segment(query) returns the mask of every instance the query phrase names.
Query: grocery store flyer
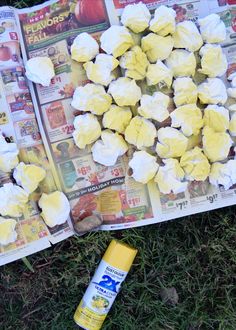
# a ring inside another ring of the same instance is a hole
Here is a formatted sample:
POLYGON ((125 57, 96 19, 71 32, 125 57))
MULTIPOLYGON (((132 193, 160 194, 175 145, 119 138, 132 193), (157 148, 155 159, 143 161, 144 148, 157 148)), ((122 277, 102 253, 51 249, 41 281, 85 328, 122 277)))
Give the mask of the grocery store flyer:
MULTIPOLYGON (((99 41, 101 34, 113 24, 119 24, 121 14, 124 7, 128 4, 141 2, 138 0, 97 0, 93 4, 93 9, 86 5, 81 12, 77 0, 53 0, 34 7, 18 10, 7 7, 3 7, 0 13, 0 43, 3 60, 0 65, 0 128, 2 133, 17 144, 20 149, 20 160, 42 165, 47 170, 47 176, 33 196, 23 217, 17 220, 17 229, 18 237, 16 242, 5 247, 0 246, 0 265, 10 262, 48 247, 72 235, 71 223, 79 221, 92 214, 100 216, 104 220, 100 230, 112 230, 129 228, 151 224, 235 204, 236 200, 236 185, 227 190, 214 187, 207 182, 190 182, 186 192, 178 194, 161 194, 154 182, 145 185, 135 182, 130 175, 128 163, 134 151, 132 147, 113 167, 105 167, 93 161, 90 148, 78 149, 72 138, 74 117, 81 113, 70 105, 75 87, 85 85, 88 81, 82 65, 71 60, 70 48, 74 39, 79 33, 88 32, 99 41), (48 228, 42 219, 36 202, 41 192, 51 192, 57 189, 62 190, 67 196, 71 206, 71 218, 63 225, 52 228, 48 228), (24 63, 29 59, 38 56, 49 56, 54 64, 56 75, 48 88, 28 82, 24 74, 24 63), (21 60, 20 48, 24 56, 21 60)), ((226 25, 228 37, 222 46, 229 63, 227 75, 223 78, 226 84, 227 76, 236 69, 236 1, 216 0, 178 0, 143 0, 152 14, 159 5, 169 5, 176 11, 178 23, 187 19, 197 23, 198 18, 213 13, 218 13, 226 25)), ((141 88, 149 95, 158 90, 144 84, 141 88)), ((12 180, 6 175, 0 173, 1 185, 12 180)))

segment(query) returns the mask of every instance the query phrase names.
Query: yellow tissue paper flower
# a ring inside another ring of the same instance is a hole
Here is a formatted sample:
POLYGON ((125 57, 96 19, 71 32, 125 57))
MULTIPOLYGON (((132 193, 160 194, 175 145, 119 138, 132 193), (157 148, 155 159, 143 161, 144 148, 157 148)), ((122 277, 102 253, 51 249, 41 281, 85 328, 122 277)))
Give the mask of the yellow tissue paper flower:
POLYGON ((163 159, 164 166, 160 166, 158 170, 157 174, 155 178, 155 181, 158 185, 159 191, 165 194, 168 194, 172 192, 175 194, 182 192, 184 192, 187 188, 188 182, 184 181, 183 182, 185 174, 179 163, 180 162, 176 159, 163 159))
POLYGON ((228 66, 226 55, 223 52, 221 46, 217 45, 206 44, 201 48, 199 53, 202 58, 201 59, 201 67, 198 71, 210 77, 220 77, 225 74, 228 66))
POLYGON ((101 133, 101 127, 99 122, 96 116, 90 113, 87 113, 83 115, 76 116, 74 120, 74 126, 75 130, 72 134, 75 144, 81 149, 83 149, 88 145, 94 142, 100 137, 101 133))
POLYGON ((201 129, 203 125, 202 114, 201 110, 194 104, 188 104, 179 107, 170 114, 170 116, 172 120, 172 122, 171 126, 176 128, 180 127, 183 134, 187 136, 194 135, 198 135, 200 130, 201 129))
POLYGON ((168 87, 170 87, 172 83, 173 77, 173 75, 172 70, 167 67, 163 62, 159 61, 158 61, 154 64, 149 64, 148 67, 146 75, 147 83, 148 86, 153 85, 159 84, 165 85, 168 87))
POLYGON ((142 50, 146 53, 148 60, 152 63, 154 63, 159 60, 164 60, 168 58, 172 51, 174 43, 173 38, 170 36, 163 37, 158 35, 154 33, 149 33, 148 35, 142 38, 141 42, 141 46, 142 50))
POLYGON ((118 79, 111 82, 108 89, 108 93, 110 93, 118 106, 135 106, 138 101, 140 100, 141 96, 141 90, 139 86, 137 85, 135 80, 129 78, 123 77, 118 78, 118 79))
POLYGON ((103 124, 104 128, 108 128, 116 131, 120 133, 123 133, 129 124, 132 117, 132 113, 129 107, 120 107, 116 105, 112 104, 109 110, 104 114, 103 119, 103 124))
POLYGON ((176 12, 171 8, 166 6, 161 5, 155 10, 154 15, 150 22, 150 26, 149 28, 151 31, 156 33, 162 36, 165 36, 169 34, 173 34, 175 32, 176 24, 175 20, 176 16, 176 12))
POLYGON ((101 38, 100 36, 101 47, 107 54, 112 55, 116 58, 124 54, 127 50, 133 46, 134 46, 134 42, 131 35, 126 27, 118 25, 112 25, 112 26, 102 33, 101 38))
POLYGON ((127 152, 128 148, 128 145, 122 136, 116 132, 116 133, 113 132, 107 129, 107 130, 102 131, 101 138, 101 139, 96 141, 91 150, 92 150, 93 160, 105 166, 114 166, 117 161, 118 157, 123 155, 127 152))
POLYGON ((133 156, 129 163, 129 165, 132 170, 132 177, 138 182, 145 184, 152 180, 155 175, 157 171, 159 166, 156 161, 156 158, 145 151, 136 151, 138 152, 134 152, 133 156))
POLYGON ((73 93, 73 98, 71 103, 72 107, 81 111, 89 111, 97 115, 101 115, 108 110, 112 102, 112 99, 110 95, 106 93, 106 92, 103 86, 91 83, 76 88, 74 94, 73 93))
POLYGON ((173 84, 174 94, 174 101, 176 106, 180 106, 186 104, 192 104, 197 102, 197 97, 198 93, 197 88, 193 81, 190 77, 178 77, 180 78, 176 78, 173 84))
POLYGON ((215 162, 217 163, 212 164, 211 171, 209 176, 209 180, 211 184, 215 186, 222 185, 223 185, 226 190, 228 189, 236 183, 236 160, 229 160, 228 162, 223 164, 221 163, 215 162))
POLYGON ((42 167, 34 165, 35 164, 25 164, 21 161, 14 170, 13 175, 14 178, 17 184, 23 188, 27 193, 31 193, 37 189, 39 185, 39 184, 46 176, 46 172, 42 167))
POLYGON ((228 97, 227 94, 226 88, 222 80, 218 78, 208 78, 202 83, 198 86, 198 97, 203 104, 220 104, 222 105, 226 103, 228 97))
POLYGON ((230 134, 233 136, 236 136, 236 113, 232 113, 234 114, 231 116, 229 127, 230 134))
POLYGON ((205 154, 211 162, 214 162, 223 160, 227 158, 232 144, 233 143, 231 138, 230 135, 224 132, 216 132, 211 128, 207 126, 205 126, 202 132, 203 136, 202 143, 203 141, 203 149, 205 154))
POLYGON ((99 46, 96 40, 89 34, 85 32, 81 33, 75 38, 71 47, 71 55, 72 59, 78 62, 86 62, 92 60, 99 52, 99 46))
POLYGON ((171 52, 170 56, 167 58, 166 63, 167 67, 173 72, 174 77, 194 76, 196 68, 196 57, 195 59, 194 53, 188 52, 187 50, 181 49, 175 49, 175 50, 171 52))
POLYGON ((140 149, 144 147, 151 147, 154 143, 155 138, 157 133, 154 124, 150 121, 146 119, 139 116, 135 116, 130 122, 125 131, 125 140, 129 143, 134 145, 139 149, 140 149))
POLYGON ((63 192, 59 191, 55 191, 55 192, 49 194, 43 193, 40 199, 39 200, 38 204, 42 211, 41 215, 47 225, 51 228, 57 225, 58 225, 62 224, 66 222, 69 216, 70 210, 70 205, 68 200, 66 196, 63 192))
POLYGON ((29 195, 25 190, 18 186, 10 182, 11 183, 5 183, 0 189, 0 213, 2 216, 19 217, 24 213, 28 199, 29 195))
POLYGON ((207 43, 218 43, 223 42, 226 38, 226 28, 224 23, 221 19, 219 15, 213 13, 198 20, 198 22, 200 26, 200 30, 203 40, 207 43))
POLYGON ((168 105, 169 107, 170 100, 169 96, 161 92, 156 92, 152 94, 154 95, 147 95, 143 94, 140 101, 141 105, 138 109, 138 113, 145 118, 149 119, 153 119, 159 122, 162 122, 168 118, 169 116, 168 105))
POLYGON ((193 149, 185 152, 181 158, 180 161, 180 165, 183 169, 184 170, 186 179, 192 181, 196 180, 197 181, 202 181, 206 180, 209 175, 210 171, 210 166, 209 162, 207 158, 199 147, 196 147, 193 149))
POLYGON ((98 54, 95 59, 95 63, 94 64, 91 60, 90 62, 86 62, 83 66, 86 71, 86 76, 87 74, 88 79, 97 84, 102 84, 100 85, 108 86, 110 82, 114 79, 115 79, 115 75, 111 72, 119 65, 119 61, 111 55, 103 54, 98 54))
POLYGON ((149 63, 146 55, 139 46, 135 46, 121 56, 120 61, 120 67, 124 69, 125 69, 125 76, 136 80, 141 80, 145 78, 146 74, 147 67, 149 63))
POLYGON ((13 219, 7 219, 0 217, 0 244, 2 245, 6 245, 14 242, 17 238, 17 234, 15 230, 15 229, 17 222, 13 219))
POLYGON ((191 21, 187 21, 187 20, 177 24, 176 27, 175 33, 173 35, 174 43, 174 47, 177 48, 184 48, 192 52, 194 52, 200 49, 203 43, 203 41, 201 35, 198 30, 197 26, 191 21))
POLYGON ((226 108, 215 105, 208 105, 204 110, 204 115, 203 119, 204 123, 204 126, 208 126, 212 128, 215 132, 225 132, 228 128, 229 130, 229 112, 226 108))
POLYGON ((144 31, 149 25, 149 20, 150 22, 151 15, 146 5, 141 2, 140 2, 136 4, 132 4, 125 6, 121 16, 121 23, 125 26, 127 27, 134 32, 137 33, 144 31))
POLYGON ((158 130, 157 134, 158 142, 156 146, 156 151, 159 157, 164 158, 174 158, 182 156, 185 152, 187 148, 188 143, 188 139, 185 137, 183 133, 176 129, 171 127, 163 127, 158 130))
POLYGON ((16 143, 9 143, 7 142, 2 134, 0 134, 0 171, 7 172, 11 172, 11 170, 15 168, 19 162, 18 156, 19 152, 19 150, 16 143))

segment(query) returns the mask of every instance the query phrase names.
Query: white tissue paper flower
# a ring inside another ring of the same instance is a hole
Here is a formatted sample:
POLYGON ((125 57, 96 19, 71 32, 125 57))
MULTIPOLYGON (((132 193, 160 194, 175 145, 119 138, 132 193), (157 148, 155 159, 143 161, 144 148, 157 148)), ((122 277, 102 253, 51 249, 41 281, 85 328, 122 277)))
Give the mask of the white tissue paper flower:
POLYGON ((101 115, 108 110, 111 104, 112 100, 111 95, 107 94, 103 86, 91 83, 89 83, 84 86, 80 86, 76 88, 74 92, 73 97, 71 104, 71 106, 78 110, 83 111, 89 111, 97 115, 101 115))
POLYGON ((102 123, 103 123, 104 128, 108 128, 116 131, 123 134, 126 128, 129 124, 131 120, 132 116, 132 113, 129 107, 120 107, 116 105, 112 104, 109 110, 104 114, 102 123))
POLYGON ((70 205, 68 200, 66 196, 63 192, 59 191, 55 191, 55 192, 49 194, 43 193, 40 199, 39 200, 38 204, 42 211, 41 215, 47 226, 51 228, 57 225, 60 225, 66 222, 69 216, 70 210, 70 205))
POLYGON ((165 165, 159 167, 157 174, 155 177, 155 181, 158 185, 159 190, 164 194, 170 194, 172 191, 175 195, 176 194, 186 191, 188 183, 189 182, 183 181, 184 179, 185 174, 179 163, 178 159, 173 159, 169 158, 171 159, 164 159, 162 160, 165 165))
POLYGON ((198 30, 195 24, 191 21, 184 21, 182 22, 181 22, 176 25, 176 29, 173 35, 174 43, 174 47, 177 48, 184 48, 190 51, 190 52, 194 52, 200 49, 203 43, 203 41, 201 35, 198 30))
POLYGON ((101 127, 99 122, 96 116, 92 114, 88 113, 87 113, 83 115, 76 116, 74 120, 74 127, 75 129, 73 133, 72 133, 75 144, 81 149, 84 149, 87 145, 91 144, 97 140, 100 137, 101 133, 101 127))
POLYGON ((140 182, 144 184, 148 183, 149 181, 153 179, 157 171, 159 166, 156 161, 156 158, 145 151, 136 151, 138 152, 134 152, 132 159, 129 161, 129 165, 132 170, 132 177, 136 180, 134 181, 140 182))
POLYGON ((219 43, 223 42, 226 38, 226 28, 224 23, 220 18, 220 16, 216 14, 211 14, 207 16, 198 20, 200 27, 200 31, 204 42, 209 43, 219 43))
POLYGON ((16 144, 14 143, 7 143, 4 137, 0 134, 0 170, 4 172, 9 172, 14 168, 16 167, 19 162, 18 157, 19 150, 18 149, 16 144))
MULTIPOLYGON (((230 74, 227 79, 230 81, 231 85, 231 87, 227 89, 228 96, 232 98, 236 98, 236 72, 234 72, 230 74)), ((236 111, 236 107, 233 105, 231 105, 231 109, 229 108, 231 111, 236 111)))
POLYGON ((76 61, 79 62, 86 62, 92 60, 99 52, 99 46, 96 40, 89 34, 85 32, 81 33, 75 38, 71 47, 71 58, 76 61))
POLYGON ((156 129, 153 123, 150 121, 146 119, 139 116, 135 116, 130 122, 125 131, 125 140, 129 143, 135 145, 138 149, 142 149, 144 147, 151 147, 154 143, 155 138, 157 133, 156 129))
POLYGON ((119 65, 119 61, 111 55, 103 54, 98 54, 95 59, 95 64, 91 61, 84 64, 83 66, 86 71, 86 76, 87 74, 88 79, 97 84, 102 84, 100 85, 108 86, 109 85, 111 81, 115 79, 115 75, 111 72, 119 65))
POLYGON ((171 8, 162 5, 156 9, 154 13, 154 17, 151 19, 149 28, 151 31, 156 33, 162 36, 165 36, 169 34, 173 34, 175 32, 176 24, 175 20, 176 16, 176 12, 171 8))
POLYGON ((236 104, 232 104, 228 106, 228 108, 231 112, 235 112, 236 110, 236 104))
POLYGON ((205 181, 209 175, 210 171, 210 166, 209 162, 207 158, 199 147, 196 146, 194 149, 185 152, 182 156, 180 160, 180 165, 183 169, 185 173, 185 178, 190 181, 205 181))
POLYGON ((169 69, 165 64, 160 61, 158 61, 154 64, 149 64, 148 67, 146 75, 147 83, 148 86, 153 85, 159 84, 164 85, 170 88, 173 80, 173 75, 172 70, 169 69))
POLYGON ((49 86, 51 82, 51 80, 55 75, 54 66, 50 58, 48 57, 35 57, 28 60, 25 65, 25 70, 26 70, 25 74, 27 78, 31 81, 35 83, 41 84, 43 86, 49 86))
POLYGON ((236 98, 236 88, 235 87, 231 87, 227 89, 227 93, 229 97, 234 98, 236 98))
POLYGON ((228 128, 229 130, 229 112, 226 108, 215 105, 208 105, 204 110, 204 115, 203 119, 204 123, 204 126, 208 126, 212 128, 215 132, 225 132, 228 128))
POLYGON ((142 38, 141 42, 141 46, 142 50, 146 53, 148 60, 152 63, 153 63, 159 60, 164 60, 169 57, 172 51, 174 43, 172 36, 168 36, 164 37, 158 35, 154 33, 149 33, 148 35, 142 38))
POLYGON ((230 82, 232 87, 236 87, 236 72, 232 72, 227 78, 230 82))
POLYGON ((137 3, 139 4, 131 4, 126 6, 123 11, 121 17, 121 23, 125 26, 132 30, 133 32, 138 33, 139 33, 143 31, 149 26, 149 22, 151 17, 151 15, 146 5, 141 2, 137 3))
POLYGON ((186 138, 183 133, 176 129, 171 127, 163 127, 158 130, 157 134, 158 142, 156 146, 156 151, 159 157, 162 158, 174 158, 182 156, 185 152, 187 148, 188 142, 187 136, 186 138))
POLYGON ((228 162, 223 164, 218 162, 212 164, 211 171, 209 176, 209 180, 212 185, 217 186, 221 185, 224 186, 225 191, 226 190, 233 186, 236 182, 236 160, 229 160, 228 162))
POLYGON ((135 46, 131 48, 131 49, 121 56, 120 61, 120 67, 124 69, 125 69, 125 76, 136 80, 141 80, 145 78, 146 74, 147 67, 149 63, 146 55, 139 46, 135 46))
POLYGON ((103 53, 99 53, 96 57, 95 59, 95 63, 101 66, 109 68, 109 70, 113 71, 114 69, 118 67, 119 63, 119 59, 118 61, 114 56, 103 53))
POLYGON ((196 66, 196 59, 193 53, 191 53, 185 50, 179 49, 177 49, 173 51, 167 59, 166 62, 167 67, 171 69, 175 77, 193 76, 195 74, 196 66))
POLYGON ((228 65, 226 56, 223 52, 221 46, 219 45, 206 44, 200 49, 199 53, 201 57, 201 67, 198 71, 210 77, 219 77, 223 76, 226 72, 228 65))
POLYGON ((39 184, 46 176, 46 172, 42 167, 34 165, 35 164, 26 164, 22 162, 20 162, 14 170, 13 175, 14 178, 17 184, 18 185, 22 187, 26 192, 30 194, 38 188, 39 184))
POLYGON ((234 112, 231 116, 230 122, 229 125, 229 131, 232 136, 236 136, 236 112, 234 112))
MULTIPOLYGON (((230 74, 227 79, 231 82, 231 87, 227 89, 228 96, 232 98, 236 98, 236 72, 234 72, 230 74)), ((234 107, 234 105, 231 106, 232 110, 230 111, 236 111, 236 107, 234 107)))
POLYGON ((198 97, 203 104, 220 104, 222 105, 226 103, 227 99, 227 95, 226 88, 224 84, 221 79, 217 78, 208 78, 207 80, 202 83, 198 86, 198 97))
POLYGON ((28 202, 28 194, 25 190, 18 186, 11 183, 5 183, 0 189, 0 214, 3 216, 19 217, 22 216, 24 210, 27 202, 28 202))
POLYGON ((207 126, 205 126, 202 132, 203 136, 202 140, 203 146, 203 150, 205 154, 211 162, 221 161, 226 159, 228 156, 231 147, 233 143, 232 139, 231 139, 230 135, 225 132, 216 132, 211 128, 207 126))
POLYGON ((171 126, 176 128, 180 128, 183 133, 185 136, 198 135, 203 125, 202 113, 200 109, 195 105, 197 104, 186 104, 188 105, 184 105, 177 108, 172 112, 171 112, 170 116, 172 120, 171 126))
POLYGON ((118 79, 111 82, 108 89, 108 93, 110 93, 118 106, 133 106, 140 100, 141 96, 141 91, 140 87, 136 84, 135 80, 133 80, 129 78, 123 77, 119 77, 118 79))
POLYGON ((168 118, 169 116, 168 105, 169 107, 170 100, 169 96, 164 94, 160 92, 156 92, 152 95, 142 95, 140 102, 141 104, 139 108, 138 109, 138 113, 145 118, 149 119, 153 119, 159 122, 162 122, 168 118))
POLYGON ((96 141, 92 148, 92 152, 93 160, 105 166, 114 166, 117 161, 118 157, 123 155, 127 152, 128 148, 128 146, 122 136, 109 130, 103 130, 101 136, 101 140, 96 141))
POLYGON ((7 245, 16 241, 17 237, 17 233, 15 230, 15 229, 17 222, 13 219, 10 218, 8 219, 0 217, 0 245, 7 245))
POLYGON ((123 26, 116 25, 112 25, 112 26, 102 33, 100 40, 101 42, 101 48, 108 54, 112 55, 116 58, 124 54, 127 50, 133 46, 134 46, 134 42, 132 37, 127 28, 123 26))
POLYGON ((194 83, 192 79, 188 77, 179 77, 178 79, 177 77, 173 84, 174 94, 174 102, 176 106, 180 106, 182 105, 196 103, 197 101, 197 96, 198 94, 197 87, 194 83))

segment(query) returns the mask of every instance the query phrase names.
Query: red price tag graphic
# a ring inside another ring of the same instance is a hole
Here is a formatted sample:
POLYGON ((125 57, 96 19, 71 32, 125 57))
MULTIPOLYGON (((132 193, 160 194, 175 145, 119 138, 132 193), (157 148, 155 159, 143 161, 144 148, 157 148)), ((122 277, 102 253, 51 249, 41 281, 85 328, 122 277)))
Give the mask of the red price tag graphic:
POLYGON ((140 202, 140 198, 138 197, 134 197, 136 198, 133 198, 128 201, 129 205, 134 207, 138 205, 140 202))
POLYGON ((236 19, 235 17, 232 21, 232 28, 235 32, 236 30, 236 19))
POLYGON ((67 134, 71 134, 74 130, 74 126, 72 125, 68 125, 61 128, 61 129, 63 133, 67 134))
POLYGON ((18 36, 16 32, 10 32, 9 35, 11 40, 18 40, 18 36))
POLYGON ((90 172, 88 171, 91 171, 91 167, 89 166, 83 166, 85 167, 80 167, 82 168, 78 169, 79 174, 85 175, 90 172))
POLYGON ((116 168, 112 170, 111 173, 113 176, 117 177, 123 174, 123 169, 121 168, 116 168))

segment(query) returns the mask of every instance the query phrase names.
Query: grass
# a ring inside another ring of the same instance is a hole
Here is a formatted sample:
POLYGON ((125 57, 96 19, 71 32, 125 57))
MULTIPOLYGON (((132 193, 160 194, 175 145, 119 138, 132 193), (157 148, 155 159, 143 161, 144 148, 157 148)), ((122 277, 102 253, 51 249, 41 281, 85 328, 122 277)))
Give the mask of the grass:
POLYGON ((39 0, 17 0, 19 1, 13 0, 0 0, 0 5, 2 6, 4 5, 13 6, 17 8, 21 8, 28 7, 39 4, 43 3, 45 1, 39 0))
POLYGON ((115 237, 139 248, 139 253, 132 269, 104 324, 104 329, 115 329, 134 330, 138 329, 163 330, 217 330, 236 330, 236 236, 235 217, 236 206, 156 225, 119 232, 107 232, 91 233, 81 237, 73 237, 49 249, 28 257, 35 271, 34 273, 30 272, 21 260, 1 268, 0 329, 16 329, 24 330, 33 329, 71 330, 75 328, 72 317, 75 309, 89 283, 99 261, 110 240, 115 237), (161 288, 175 287, 179 296, 179 303, 175 306, 170 306, 162 302, 159 294, 161 288))
MULTIPOLYGON (((112 238, 118 238, 138 248, 139 252, 133 267, 104 324, 103 330, 140 330, 236 330, 236 322, 236 206, 192 216, 177 220, 156 225, 119 232, 105 232, 91 233, 81 237, 73 237, 48 249, 27 258, 35 272, 30 271, 25 263, 21 260, 1 268, 0 275, 0 330, 70 330, 76 328, 73 319, 73 313, 87 287, 103 253, 112 238), (179 295, 178 305, 172 306, 163 303, 160 296, 160 289, 174 287, 179 295)), ((25 6, 38 3, 41 1, 21 0, 17 2, 13 0, 3 0, 2 4, 11 4, 19 8, 25 6)))

